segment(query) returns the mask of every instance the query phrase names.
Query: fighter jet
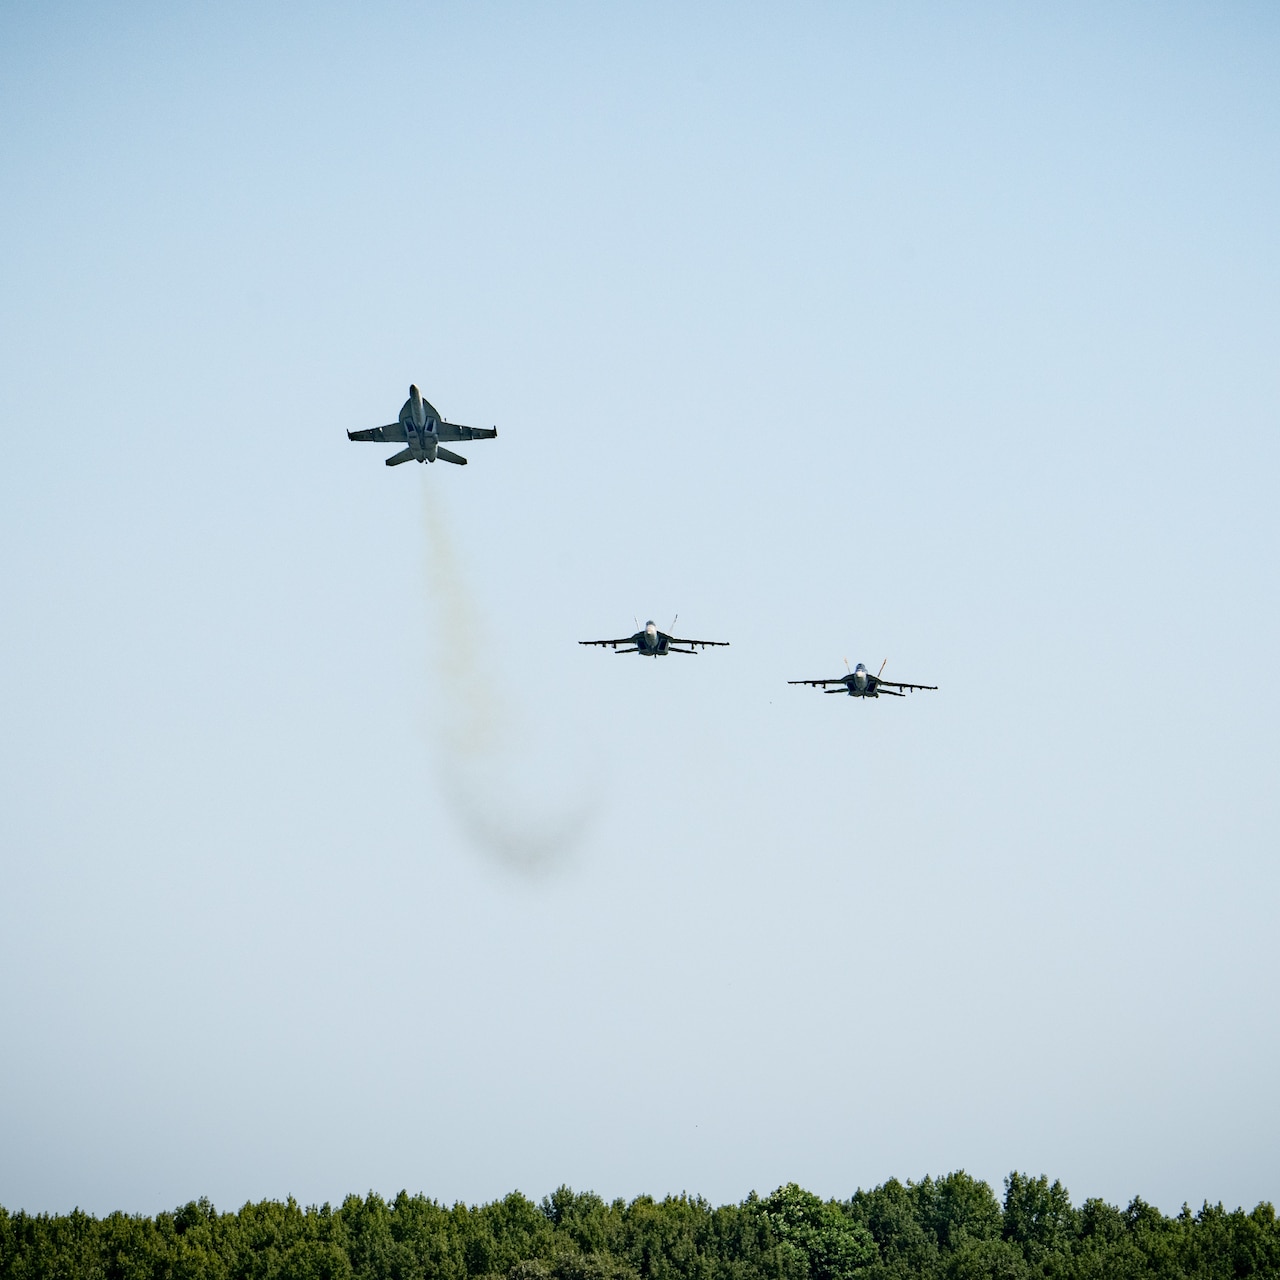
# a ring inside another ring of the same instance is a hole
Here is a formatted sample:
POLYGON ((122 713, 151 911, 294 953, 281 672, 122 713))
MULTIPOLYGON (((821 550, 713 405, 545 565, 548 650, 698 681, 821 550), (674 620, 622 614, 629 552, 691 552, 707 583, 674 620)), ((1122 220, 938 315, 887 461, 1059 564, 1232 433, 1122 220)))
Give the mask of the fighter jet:
POLYGON ((884 667, 887 663, 887 658, 876 675, 872 675, 861 661, 843 677, 790 681, 789 684, 819 686, 837 685, 842 687, 822 689, 827 694, 847 692, 851 697, 876 698, 883 694, 906 697, 906 690, 935 690, 939 687, 893 681, 885 681, 881 678, 884 667))
POLYGON ((408 399, 402 408, 397 422, 384 426, 347 433, 349 440, 403 443, 408 446, 385 460, 388 467, 414 460, 422 463, 443 460, 459 465, 466 465, 468 459, 443 447, 443 443, 496 437, 498 430, 472 427, 448 423, 431 404, 423 399, 417 385, 410 385, 408 399))
MULTIPOLYGON (((728 647, 729 642, 723 642, 678 638, 659 630, 653 621, 649 619, 643 629, 629 637, 610 640, 591 640, 578 642, 583 645, 608 646, 618 653, 638 653, 643 656, 660 657, 671 653, 696 654, 698 649, 693 646, 706 647, 728 647), (691 646, 684 649, 676 646, 691 646)), ((678 618, 671 624, 673 629, 678 618)))

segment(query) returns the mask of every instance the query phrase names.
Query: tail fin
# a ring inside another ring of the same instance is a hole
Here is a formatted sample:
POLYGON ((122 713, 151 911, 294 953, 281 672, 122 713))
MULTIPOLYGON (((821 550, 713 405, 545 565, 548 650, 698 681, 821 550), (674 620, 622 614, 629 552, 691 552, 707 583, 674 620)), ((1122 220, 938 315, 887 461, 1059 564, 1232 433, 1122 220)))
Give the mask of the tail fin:
POLYGON ((455 453, 441 446, 437 446, 436 457, 440 460, 444 460, 459 465, 467 465, 468 459, 455 453))
POLYGON ((412 448, 407 448, 390 457, 385 460, 387 466, 395 466, 414 459, 414 452, 412 448))

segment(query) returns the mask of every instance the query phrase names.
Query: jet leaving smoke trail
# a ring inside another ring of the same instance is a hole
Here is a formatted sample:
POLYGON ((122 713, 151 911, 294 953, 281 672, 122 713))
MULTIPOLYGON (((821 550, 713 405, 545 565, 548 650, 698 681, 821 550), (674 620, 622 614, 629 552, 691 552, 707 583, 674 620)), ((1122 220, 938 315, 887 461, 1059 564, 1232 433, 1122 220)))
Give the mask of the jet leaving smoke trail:
POLYGON ((530 875, 553 870, 568 858, 589 827, 593 806, 585 799, 569 805, 563 813, 547 813, 544 795, 534 793, 531 762, 540 759, 531 741, 526 742, 489 659, 478 607, 464 580, 438 496, 424 487, 427 580, 435 616, 436 632, 428 654, 431 674, 429 725, 437 749, 439 790, 474 845, 505 867, 530 875))

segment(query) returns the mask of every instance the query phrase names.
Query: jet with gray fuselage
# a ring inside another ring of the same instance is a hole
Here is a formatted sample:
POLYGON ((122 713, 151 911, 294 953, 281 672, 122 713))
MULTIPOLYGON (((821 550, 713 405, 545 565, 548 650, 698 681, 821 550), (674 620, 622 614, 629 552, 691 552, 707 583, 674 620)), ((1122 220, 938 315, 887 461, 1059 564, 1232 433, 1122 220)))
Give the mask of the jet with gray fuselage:
POLYGON ((722 642, 679 638, 659 630, 653 620, 648 620, 643 629, 628 637, 609 640, 598 640, 580 641, 581 645, 612 647, 616 653, 638 653, 642 656, 659 657, 672 653, 691 654, 696 655, 698 647, 728 647, 729 642, 722 642))
POLYGON ((876 675, 872 675, 863 663, 859 663, 843 677, 789 681, 792 685, 835 686, 822 688, 825 693, 846 693, 852 697, 877 698, 882 694, 906 697, 906 691, 917 690, 937 690, 936 686, 882 680, 882 675, 887 658, 876 675))
POLYGON ((404 449, 386 459, 386 466, 394 466, 413 460, 422 463, 442 460, 466 466, 468 459, 441 446, 445 443, 497 437, 497 428, 485 429, 448 423, 438 411, 422 397, 417 385, 410 385, 408 398, 401 410, 397 422, 379 427, 347 433, 350 440, 401 443, 407 445, 404 449))

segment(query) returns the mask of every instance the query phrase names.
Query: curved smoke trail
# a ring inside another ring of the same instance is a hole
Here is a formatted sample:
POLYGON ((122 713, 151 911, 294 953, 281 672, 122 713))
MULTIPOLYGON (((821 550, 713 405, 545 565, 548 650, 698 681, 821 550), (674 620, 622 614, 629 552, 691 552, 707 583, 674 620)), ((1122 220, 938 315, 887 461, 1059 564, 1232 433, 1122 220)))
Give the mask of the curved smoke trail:
POLYGON ((439 791, 473 846, 506 868, 531 875, 551 871, 564 864, 584 836, 594 815, 594 805, 587 799, 572 800, 557 810, 548 811, 547 790, 530 765, 537 760, 539 773, 546 769, 532 736, 523 732, 510 695, 497 682, 480 610, 464 579, 438 495, 424 487, 424 515, 427 539, 426 575, 435 628, 431 649, 428 725, 438 757, 439 791))

